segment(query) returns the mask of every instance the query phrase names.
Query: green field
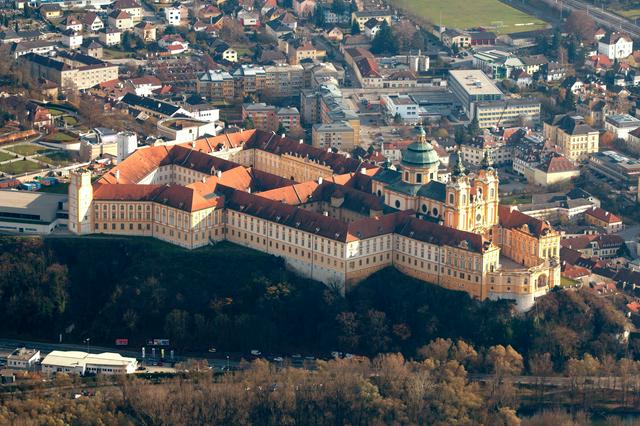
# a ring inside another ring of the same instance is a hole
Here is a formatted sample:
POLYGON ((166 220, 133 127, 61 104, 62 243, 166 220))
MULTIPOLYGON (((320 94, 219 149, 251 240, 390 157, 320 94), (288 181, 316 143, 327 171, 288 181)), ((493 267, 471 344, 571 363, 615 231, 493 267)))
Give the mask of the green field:
POLYGON ((38 160, 50 164, 54 165, 63 166, 73 163, 73 156, 69 152, 65 151, 52 151, 37 157, 38 160))
POLYGON ((616 9, 610 10, 613 12, 618 15, 631 19, 635 19, 640 18, 640 8, 636 8, 634 9, 630 9, 624 10, 620 9, 616 9))
POLYGON ((15 156, 11 154, 3 152, 0 152, 0 162, 6 161, 11 159, 15 158, 15 156))
POLYGON ((41 146, 37 145, 25 144, 14 145, 5 149, 7 150, 23 156, 28 156, 49 151, 51 149, 41 146))
POLYGON ((24 173, 30 172, 42 169, 40 165, 34 162, 27 160, 21 160, 13 162, 0 165, 0 172, 14 175, 24 173))
POLYGON ((52 142, 70 142, 75 140, 73 137, 61 131, 60 131, 48 135, 43 138, 43 141, 52 142))
POLYGON ((501 34, 505 34, 535 30, 545 28, 546 23, 537 18, 528 15, 497 0, 391 0, 394 5, 428 21, 434 24, 441 24, 446 27, 464 29, 481 26, 491 31, 501 34))

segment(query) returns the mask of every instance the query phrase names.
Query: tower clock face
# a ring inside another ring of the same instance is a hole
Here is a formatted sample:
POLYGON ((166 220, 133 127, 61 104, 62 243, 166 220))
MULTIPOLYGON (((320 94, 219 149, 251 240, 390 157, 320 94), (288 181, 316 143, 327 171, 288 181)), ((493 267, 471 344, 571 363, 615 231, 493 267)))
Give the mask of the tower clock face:
POLYGON ((480 222, 482 220, 482 216, 479 212, 476 216, 476 222, 480 222))

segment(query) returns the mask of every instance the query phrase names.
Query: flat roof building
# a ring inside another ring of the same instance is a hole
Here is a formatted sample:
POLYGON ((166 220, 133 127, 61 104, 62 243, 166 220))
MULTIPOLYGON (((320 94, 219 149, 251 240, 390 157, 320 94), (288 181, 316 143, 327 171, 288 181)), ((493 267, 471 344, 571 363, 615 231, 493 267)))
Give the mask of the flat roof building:
POLYGON ((0 232, 10 232, 40 234, 49 234, 58 226, 66 226, 68 214, 67 209, 67 194, 56 194, 11 190, 0 190, 0 232))
POLYGON ((42 371, 47 374, 63 373, 72 374, 105 374, 109 375, 122 374, 130 374, 135 372, 138 366, 138 361, 134 358, 124 357, 117 353, 106 353, 94 354, 78 351, 57 351, 53 350, 42 360, 42 371))
POLYGON ((596 173, 613 181, 620 186, 626 189, 630 189, 638 185, 638 178, 640 175, 640 161, 626 156, 615 151, 607 151, 597 152, 591 154, 588 161, 588 167, 596 173))
POLYGON ((449 87, 460 103, 463 109, 469 118, 473 118, 475 113, 475 103, 485 101, 494 101, 503 99, 503 93, 483 71, 479 70, 449 70, 449 87))

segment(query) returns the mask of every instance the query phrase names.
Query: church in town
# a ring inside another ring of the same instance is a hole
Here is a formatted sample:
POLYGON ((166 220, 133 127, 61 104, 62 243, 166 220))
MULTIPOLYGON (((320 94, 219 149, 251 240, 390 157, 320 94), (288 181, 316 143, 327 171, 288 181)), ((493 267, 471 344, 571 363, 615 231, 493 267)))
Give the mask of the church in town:
POLYGON ((248 130, 201 139, 187 144, 142 147, 93 182, 91 171, 72 172, 69 190, 69 229, 76 234, 98 233, 152 237, 190 249, 225 240, 281 257, 289 268, 304 276, 339 287, 345 292, 376 271, 391 266, 410 276, 453 290, 464 291, 480 300, 504 298, 514 300, 518 310, 528 310, 536 299, 560 283, 559 247, 560 235, 546 222, 528 216, 513 208, 499 205, 498 174, 487 161, 475 173, 467 173, 459 158, 450 171, 442 174, 437 157, 423 130, 403 154, 399 171, 322 150, 271 132, 248 130))

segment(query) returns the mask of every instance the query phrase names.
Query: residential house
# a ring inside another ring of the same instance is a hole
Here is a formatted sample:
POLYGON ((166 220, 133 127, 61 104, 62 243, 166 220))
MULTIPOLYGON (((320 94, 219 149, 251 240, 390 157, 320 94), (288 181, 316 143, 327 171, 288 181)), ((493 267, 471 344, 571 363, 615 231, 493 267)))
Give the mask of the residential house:
POLYGON ((565 78, 568 72, 568 66, 554 61, 550 61, 544 68, 544 77, 547 82, 554 82, 562 80, 565 78))
POLYGON ((470 37, 470 46, 490 46, 495 45, 496 41, 496 34, 492 32, 484 31, 472 31, 468 33, 470 37))
POLYGON ((88 31, 96 32, 102 30, 104 27, 104 23, 100 17, 94 12, 87 12, 83 19, 84 24, 84 28, 88 31))
POLYGON ((64 32, 66 30, 71 30, 75 32, 81 32, 83 27, 82 23, 75 17, 73 16, 67 16, 63 21, 60 26, 64 32))
POLYGON ((607 233, 615 233, 623 230, 623 223, 621 218, 616 215, 605 210, 595 206, 585 212, 585 221, 589 224, 605 229, 607 233))
POLYGON ((343 40, 344 36, 343 32, 337 27, 334 27, 324 33, 324 36, 327 40, 335 42, 340 42, 343 40))
POLYGON ((114 10, 118 10, 126 12, 130 16, 133 23, 141 22, 143 15, 143 9, 140 3, 135 0, 116 0, 112 7, 114 10))
POLYGON ((618 32, 608 32, 603 38, 598 41, 598 53, 605 55, 612 60, 628 58, 633 52, 633 41, 631 37, 626 34, 618 32))
POLYGON ((156 41, 157 35, 157 31, 156 27, 152 24, 148 22, 143 21, 135 25, 134 29, 134 33, 141 39, 145 42, 152 42, 156 41))
POLYGON ((70 49, 76 49, 81 46, 83 42, 83 38, 82 34, 73 30, 69 29, 62 33, 62 44, 66 47, 70 49))
POLYGON ((176 26, 181 26, 185 25, 188 21, 188 8, 181 4, 177 4, 177 5, 164 8, 164 15, 167 25, 176 26))
POLYGON ((128 80, 127 84, 132 87, 136 95, 144 97, 148 97, 153 95, 153 92, 162 88, 162 83, 159 78, 155 76, 148 75, 128 80))
POLYGON ((606 234, 591 234, 587 235, 582 235, 575 237, 562 239, 560 243, 562 248, 566 248, 578 251, 584 256, 588 258, 593 257, 604 259, 617 257, 620 250, 625 244, 624 239, 618 235, 606 234))
POLYGON ((109 14, 108 19, 108 23, 111 28, 115 28, 124 31, 131 29, 133 26, 133 21, 130 15, 126 12, 122 10, 115 10, 109 14))
MULTIPOLYGON (((386 20, 388 25, 392 25, 392 13, 388 10, 372 10, 370 11, 356 11, 352 12, 351 19, 347 22, 351 22, 354 20, 357 22, 360 28, 361 32, 364 32, 365 27, 364 26, 369 19, 374 18, 380 20, 386 20)), ((331 22, 334 23, 339 23, 337 22, 331 22)))
POLYGON ((523 64, 523 68, 528 74, 533 75, 542 71, 546 66, 549 62, 547 58, 543 55, 533 55, 529 56, 525 56, 520 58, 523 64))
POLYGON ((461 31, 454 29, 445 29, 440 36, 441 40, 445 47, 449 48, 454 45, 461 49, 465 49, 471 46, 471 36, 466 32, 461 31))
POLYGON ((370 18, 365 24, 364 34, 370 39, 373 39, 381 28, 382 20, 378 20, 375 18, 370 18))
POLYGON ((238 12, 237 16, 237 20, 244 26, 253 27, 257 27, 260 23, 260 16, 258 12, 253 10, 242 9, 238 12))
POLYGON ((40 15, 45 19, 54 19, 58 18, 62 16, 62 10, 59 4, 55 3, 44 3, 39 9, 40 15))
POLYGON ((106 46, 112 46, 121 44, 122 35, 122 31, 118 29, 109 27, 111 28, 106 28, 100 31, 99 36, 99 40, 106 46))

